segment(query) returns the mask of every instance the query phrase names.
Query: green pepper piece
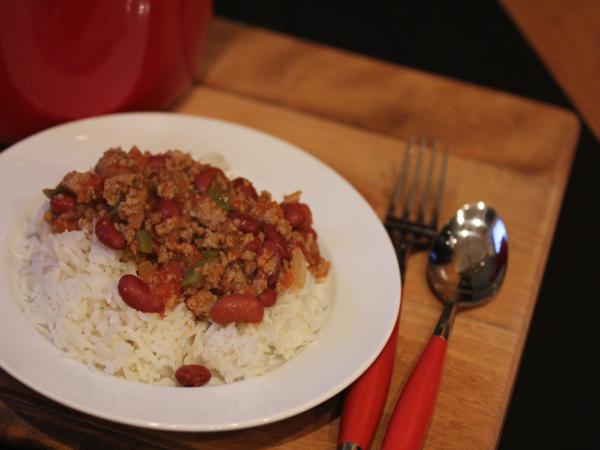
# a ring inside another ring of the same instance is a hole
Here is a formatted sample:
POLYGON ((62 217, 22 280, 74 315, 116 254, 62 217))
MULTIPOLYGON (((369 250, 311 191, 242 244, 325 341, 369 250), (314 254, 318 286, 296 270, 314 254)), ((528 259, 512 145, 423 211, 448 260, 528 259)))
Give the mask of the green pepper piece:
POLYGON ((181 285, 182 287, 195 286, 199 285, 202 279, 201 269, 208 263, 212 261, 217 258, 220 253, 220 249, 208 249, 204 250, 201 250, 201 255, 200 260, 188 269, 185 274, 182 280, 181 285))
POLYGON ((186 272, 181 282, 181 287, 195 286, 199 285, 202 279, 202 276, 200 272, 200 268, 195 266, 189 269, 186 272))
POLYGON ((230 212, 229 200, 227 191, 223 189, 214 182, 207 191, 207 195, 222 209, 227 212, 230 212))
POLYGON ((117 217, 120 204, 125 200, 125 196, 121 195, 119 199, 115 205, 111 207, 108 213, 108 217, 112 218, 110 219, 114 219, 117 217))
POLYGON ((137 247, 140 252, 147 254, 151 254, 153 247, 153 243, 151 235, 144 229, 139 229, 136 233, 136 237, 137 247))
POLYGON ((71 193, 68 189, 63 186, 59 185, 58 185, 54 188, 46 188, 42 190, 42 191, 47 198, 50 199, 54 196, 60 193, 71 193))
POLYGON ((199 262, 196 264, 201 264, 199 265, 203 266, 207 263, 212 261, 213 260, 220 254, 221 250, 219 249, 204 249, 206 250, 201 250, 201 256, 199 262))
POLYGON ((117 204, 110 208, 109 212, 107 214, 108 217, 112 219, 118 218, 117 217, 119 204, 117 204))

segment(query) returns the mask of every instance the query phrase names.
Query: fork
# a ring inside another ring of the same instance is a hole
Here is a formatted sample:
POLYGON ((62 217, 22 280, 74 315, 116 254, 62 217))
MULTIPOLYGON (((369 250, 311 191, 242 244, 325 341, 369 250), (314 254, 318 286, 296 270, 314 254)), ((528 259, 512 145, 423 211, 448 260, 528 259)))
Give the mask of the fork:
MULTIPOLYGON (((423 158, 428 146, 425 138, 418 142, 412 137, 407 144, 399 176, 395 185, 384 223, 395 250, 401 273, 401 282, 404 286, 407 258, 411 252, 428 249, 436 234, 447 168, 448 148, 443 152, 441 164, 436 178, 437 141, 433 141, 424 181, 422 181, 422 173, 423 158), (413 164, 413 154, 416 146, 416 159, 413 164), (434 178, 438 179, 432 187, 434 178), (397 214, 399 208, 401 213, 397 214)), ((382 351, 373 363, 353 384, 349 389, 343 408, 338 439, 338 450, 365 450, 369 448, 383 409, 389 389, 396 350, 399 315, 390 336, 382 351)))
POLYGON ((405 274, 407 257, 411 250, 423 250, 428 248, 436 234, 443 191, 445 183, 448 149, 444 150, 436 191, 433 200, 433 205, 429 220, 426 220, 426 208, 429 197, 437 152, 437 141, 433 142, 430 159, 423 188, 419 189, 421 174, 421 168, 424 151, 427 145, 426 139, 421 139, 414 169, 415 175, 412 180, 402 212, 400 216, 396 216, 396 211, 400 205, 409 178, 408 174, 411 163, 412 149, 415 144, 415 139, 411 138, 408 143, 401 169, 386 216, 384 224, 394 246, 402 275, 405 274), (414 208, 416 197, 420 194, 419 206, 414 208))

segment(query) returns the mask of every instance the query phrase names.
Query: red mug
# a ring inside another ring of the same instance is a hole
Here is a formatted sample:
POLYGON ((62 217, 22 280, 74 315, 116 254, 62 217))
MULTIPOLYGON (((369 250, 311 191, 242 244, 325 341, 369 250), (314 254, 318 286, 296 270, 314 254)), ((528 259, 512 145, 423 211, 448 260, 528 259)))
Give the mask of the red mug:
POLYGON ((10 143, 51 125, 79 118, 119 111, 162 109, 169 105, 190 86, 198 69, 213 8, 213 0, 0 0, 0 143, 10 143))

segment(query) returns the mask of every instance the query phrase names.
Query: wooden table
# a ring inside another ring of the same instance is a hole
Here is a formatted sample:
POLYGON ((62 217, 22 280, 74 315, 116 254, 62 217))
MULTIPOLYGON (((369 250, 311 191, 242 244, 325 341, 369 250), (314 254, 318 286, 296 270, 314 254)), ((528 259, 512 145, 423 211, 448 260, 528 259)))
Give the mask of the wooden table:
POLYGON ((600 51, 600 1, 596 0, 502 0, 502 4, 541 58, 547 67, 567 94, 597 138, 600 139, 600 51))
MULTIPOLYGON (((462 203, 483 199, 496 208, 504 218, 509 231, 510 251, 509 270, 502 292, 487 307, 461 313, 457 318, 449 348, 438 404, 425 447, 429 449, 495 448, 499 436, 551 242, 579 130, 579 122, 571 112, 529 100, 365 58, 217 18, 213 24, 199 83, 171 109, 176 112, 219 118, 251 126, 290 141, 329 164, 357 188, 381 217, 384 213, 409 135, 435 136, 452 147, 442 217, 449 217, 462 203)), ((15 446, 41 446, 55 448, 190 448, 248 449, 253 448, 304 449, 335 448, 342 394, 298 416, 259 428, 214 434, 161 432, 122 426, 72 411, 40 396, 5 374, 0 372, 0 440, 15 446)), ((424 276, 425 255, 419 254, 410 259, 393 380, 389 398, 373 447, 379 447, 392 408, 404 382, 437 320, 441 307, 428 290, 424 276)))

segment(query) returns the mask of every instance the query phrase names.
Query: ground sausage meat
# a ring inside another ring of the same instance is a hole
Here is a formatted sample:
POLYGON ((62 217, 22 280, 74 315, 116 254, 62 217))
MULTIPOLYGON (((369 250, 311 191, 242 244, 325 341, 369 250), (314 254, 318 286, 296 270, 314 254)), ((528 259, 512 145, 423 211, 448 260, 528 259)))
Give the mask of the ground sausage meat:
POLYGON ((298 280, 304 280, 305 261, 311 273, 318 279, 325 278, 330 264, 320 254, 310 208, 300 201, 300 192, 291 193, 279 204, 265 191, 258 193, 252 183, 244 178, 229 179, 219 168, 194 161, 190 155, 177 150, 154 155, 134 147, 127 152, 117 148, 107 150, 92 170, 85 172, 69 171, 54 189, 44 190, 51 202, 45 218, 54 233, 83 229, 95 233, 102 243, 120 252, 124 260, 134 260, 137 268, 137 277, 122 279, 119 285, 121 296, 129 305, 146 312, 166 311, 182 301, 197 318, 210 320, 215 305, 222 297, 227 299, 219 305, 219 321, 231 310, 239 322, 247 315, 250 321, 256 321, 258 300, 269 298, 265 306, 271 306, 273 296, 298 286, 298 280))

